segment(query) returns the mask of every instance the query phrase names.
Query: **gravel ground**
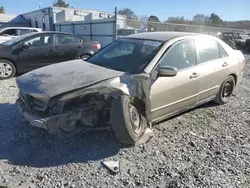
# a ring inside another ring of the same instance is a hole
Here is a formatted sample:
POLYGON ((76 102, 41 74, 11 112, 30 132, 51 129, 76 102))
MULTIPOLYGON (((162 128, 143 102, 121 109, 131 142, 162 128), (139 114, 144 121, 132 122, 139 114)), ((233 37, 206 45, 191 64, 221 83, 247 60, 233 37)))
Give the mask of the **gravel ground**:
MULTIPOLYGON (((58 140, 44 131, 28 126, 20 117, 15 103, 17 90, 14 79, 4 81, 0 81, 0 187, 26 188, 41 187, 47 188, 54 187, 109 187, 165 187, 171 188, 180 187, 250 187, 250 104, 250 65, 249 62, 246 66, 243 82, 240 84, 230 102, 222 106, 217 106, 212 103, 207 104, 155 126, 153 130, 155 136, 146 144, 132 147, 119 143, 111 131, 92 132, 64 141, 58 140), (104 160, 120 160, 120 173, 113 175, 100 164, 104 160)), ((250 63, 250 56, 246 57, 250 63)))

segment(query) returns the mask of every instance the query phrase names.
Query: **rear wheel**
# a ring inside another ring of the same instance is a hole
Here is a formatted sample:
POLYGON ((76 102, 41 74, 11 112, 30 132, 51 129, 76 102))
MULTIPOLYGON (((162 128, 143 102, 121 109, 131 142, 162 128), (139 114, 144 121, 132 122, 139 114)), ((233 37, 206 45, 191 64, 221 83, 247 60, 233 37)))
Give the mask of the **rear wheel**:
POLYGON ((232 96, 235 86, 235 80, 233 76, 229 76, 223 83, 221 86, 221 87, 214 101, 219 104, 221 105, 224 104, 229 101, 231 96, 232 96))
POLYGON ((120 141, 125 143, 132 144, 136 143, 143 135, 147 127, 147 121, 138 105, 131 97, 127 96, 119 96, 118 98, 114 100, 112 105, 111 112, 111 124, 114 132, 116 136, 120 141))
POLYGON ((90 58, 91 56, 92 55, 84 54, 86 55, 82 55, 80 58, 85 61, 86 60, 90 58))
POLYGON ((16 69, 14 65, 10 61, 2 59, 0 59, 0 80, 7 79, 12 77, 15 76, 16 72, 16 69))

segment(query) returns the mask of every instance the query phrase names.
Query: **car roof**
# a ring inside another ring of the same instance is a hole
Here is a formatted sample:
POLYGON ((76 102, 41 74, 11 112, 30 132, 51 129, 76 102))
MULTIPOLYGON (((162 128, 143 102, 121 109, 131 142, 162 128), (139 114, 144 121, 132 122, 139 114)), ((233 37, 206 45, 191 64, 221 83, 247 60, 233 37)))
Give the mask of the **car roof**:
POLYGON ((29 29, 42 30, 41 28, 37 28, 27 27, 8 27, 4 28, 1 29, 29 29))
POLYGON ((63 32, 51 31, 43 31, 41 32, 34 32, 24 35, 27 36, 39 35, 44 34, 61 34, 72 35, 76 36, 74 34, 70 33, 63 32))
POLYGON ((197 33, 180 32, 147 32, 143 33, 134 34, 124 37, 127 38, 142 39, 157 40, 162 41, 166 41, 173 38, 187 36, 198 35, 202 35, 197 33))

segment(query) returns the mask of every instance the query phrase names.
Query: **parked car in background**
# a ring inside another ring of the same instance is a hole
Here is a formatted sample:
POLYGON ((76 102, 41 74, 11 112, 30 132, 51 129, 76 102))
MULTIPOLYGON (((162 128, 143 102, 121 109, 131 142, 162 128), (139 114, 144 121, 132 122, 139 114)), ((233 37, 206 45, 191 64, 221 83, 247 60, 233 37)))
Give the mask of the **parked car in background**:
POLYGON ((21 112, 31 125, 46 129, 53 134, 63 135, 71 134, 76 132, 102 128, 110 124, 119 140, 126 143, 133 144, 141 138, 148 126, 212 100, 220 104, 228 102, 235 88, 241 81, 246 60, 241 52, 233 49, 216 37, 205 35, 177 32, 150 32, 128 36, 114 42, 106 47, 86 61, 77 60, 69 61, 45 67, 23 75, 17 78, 17 84, 19 88, 19 98, 17 102, 21 112))
POLYGON ((101 46, 98 42, 92 42, 71 34, 58 32, 38 32, 24 35, 14 38, 1 44, 0 45, 0 79, 5 79, 10 78, 16 75, 16 73, 24 73, 41 67, 60 62, 81 58, 83 59, 87 59, 99 50, 101 46))
POLYGON ((39 28, 22 27, 8 27, 6 28, 0 29, 0 43, 2 43, 8 40, 9 40, 14 37, 26 34, 33 32, 40 32, 43 30, 39 28))

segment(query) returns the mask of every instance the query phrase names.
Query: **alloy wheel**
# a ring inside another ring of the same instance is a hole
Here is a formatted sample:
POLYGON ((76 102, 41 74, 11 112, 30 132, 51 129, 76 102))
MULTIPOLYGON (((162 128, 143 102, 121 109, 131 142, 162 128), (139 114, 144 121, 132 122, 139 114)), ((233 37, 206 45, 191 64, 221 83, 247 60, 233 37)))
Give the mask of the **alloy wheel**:
POLYGON ((10 66, 9 64, 4 62, 0 62, 0 77, 5 78, 9 77, 12 73, 13 71, 12 66, 11 68, 11 64, 10 66))

